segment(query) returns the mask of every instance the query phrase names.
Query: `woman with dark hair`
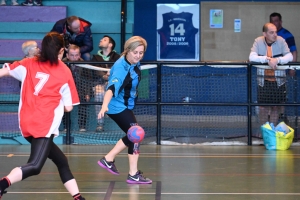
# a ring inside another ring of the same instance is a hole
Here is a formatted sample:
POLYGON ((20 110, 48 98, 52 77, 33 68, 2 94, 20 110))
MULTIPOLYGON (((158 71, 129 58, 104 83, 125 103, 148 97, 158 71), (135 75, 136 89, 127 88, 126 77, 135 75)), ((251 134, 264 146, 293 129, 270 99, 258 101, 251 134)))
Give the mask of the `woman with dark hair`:
MULTIPOLYGON (((126 41, 124 47, 124 51, 119 59, 115 63, 111 69, 106 92, 104 96, 102 107, 98 115, 99 119, 103 118, 105 113, 116 122, 121 129, 127 134, 127 132, 130 127, 138 124, 133 111, 138 95, 138 86, 141 79, 141 75, 140 60, 142 59, 147 48, 147 43, 145 39, 139 36, 133 36, 126 41)), ((119 175, 119 172, 114 163, 116 155, 126 148, 128 148, 129 170, 126 182, 130 184, 151 184, 152 180, 143 176, 143 173, 138 169, 139 147, 139 143, 133 144, 126 135, 121 139, 120 139, 111 151, 98 161, 98 164, 103 168, 115 175, 119 175)))
POLYGON ((64 154, 52 140, 60 134, 58 130, 64 111, 69 112, 73 109, 73 105, 79 104, 79 100, 74 81, 70 70, 63 62, 59 60, 58 55, 64 51, 64 42, 63 38, 60 34, 53 32, 49 32, 44 38, 42 42, 42 47, 40 55, 32 58, 26 58, 20 61, 16 61, 12 64, 6 63, 0 71, 0 77, 9 75, 17 79, 22 82, 19 106, 19 126, 22 134, 31 145, 31 150, 29 159, 27 164, 15 168, 6 176, 0 180, 0 199, 10 185, 34 175, 38 175, 45 163, 47 158, 51 159, 57 167, 59 172, 60 177, 65 187, 75 200, 84 200, 79 191, 76 181, 71 173, 67 159, 64 154))

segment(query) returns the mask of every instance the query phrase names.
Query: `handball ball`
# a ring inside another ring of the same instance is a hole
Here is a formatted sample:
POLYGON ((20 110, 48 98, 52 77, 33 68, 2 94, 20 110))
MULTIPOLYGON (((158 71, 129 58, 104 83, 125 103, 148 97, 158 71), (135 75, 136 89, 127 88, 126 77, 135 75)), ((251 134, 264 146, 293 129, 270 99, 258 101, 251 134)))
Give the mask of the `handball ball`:
POLYGON ((130 141, 134 143, 138 143, 142 141, 144 139, 145 133, 143 128, 137 125, 135 126, 131 126, 127 132, 127 136, 130 141))

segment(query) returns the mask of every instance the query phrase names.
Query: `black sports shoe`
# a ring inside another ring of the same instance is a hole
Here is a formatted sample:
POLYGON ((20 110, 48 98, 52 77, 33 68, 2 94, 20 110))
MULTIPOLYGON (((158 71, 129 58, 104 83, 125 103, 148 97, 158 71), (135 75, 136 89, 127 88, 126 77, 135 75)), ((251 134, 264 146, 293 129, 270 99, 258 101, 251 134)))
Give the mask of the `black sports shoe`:
POLYGON ((78 197, 74 197, 74 200, 84 200, 86 199, 81 196, 78 197))
POLYGON ((33 1, 32 0, 30 1, 31 0, 27 0, 24 2, 20 4, 23 6, 33 6, 33 1))
POLYGON ((278 118, 278 123, 282 122, 282 121, 286 123, 284 124, 288 124, 289 122, 289 121, 286 115, 284 114, 280 114, 278 118))
POLYGON ((130 184, 150 184, 152 183, 152 179, 151 181, 150 179, 145 177, 141 174, 143 174, 139 169, 136 174, 133 176, 132 177, 129 173, 128 176, 127 180, 126 182, 130 184))
POLYGON ((42 6, 42 4, 41 0, 37 0, 33 2, 35 6, 42 6))
POLYGON ((78 193, 73 196, 74 200, 85 200, 85 198, 80 195, 82 194, 78 193))
POLYGON ((4 190, 3 191, 1 187, 0 186, 0 200, 1 200, 1 199, 3 195, 4 194, 8 192, 4 190))
POLYGON ((111 173, 115 175, 119 175, 120 174, 114 163, 115 161, 110 162, 106 161, 105 157, 102 158, 102 160, 101 158, 99 162, 98 160, 98 165, 99 165, 103 168, 110 172, 111 173))

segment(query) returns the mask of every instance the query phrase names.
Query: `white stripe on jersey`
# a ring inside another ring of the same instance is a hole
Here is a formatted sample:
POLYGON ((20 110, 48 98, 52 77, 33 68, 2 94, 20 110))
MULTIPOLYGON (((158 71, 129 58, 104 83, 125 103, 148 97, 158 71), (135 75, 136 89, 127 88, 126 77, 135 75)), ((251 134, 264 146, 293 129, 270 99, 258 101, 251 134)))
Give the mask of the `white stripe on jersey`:
POLYGON ((8 64, 7 67, 9 70, 9 74, 16 79, 23 82, 27 74, 27 72, 26 68, 22 65, 20 65, 13 70, 10 70, 9 66, 8 68, 8 64))
POLYGON ((61 99, 59 105, 55 108, 54 113, 54 118, 50 127, 49 131, 45 137, 49 138, 53 133, 55 135, 55 137, 59 136, 59 127, 61 123, 63 115, 64 115, 64 104, 62 100, 61 99))
POLYGON ((63 105, 66 106, 72 106, 72 97, 69 85, 68 83, 67 83, 63 85, 60 90, 60 93, 62 96, 63 105))

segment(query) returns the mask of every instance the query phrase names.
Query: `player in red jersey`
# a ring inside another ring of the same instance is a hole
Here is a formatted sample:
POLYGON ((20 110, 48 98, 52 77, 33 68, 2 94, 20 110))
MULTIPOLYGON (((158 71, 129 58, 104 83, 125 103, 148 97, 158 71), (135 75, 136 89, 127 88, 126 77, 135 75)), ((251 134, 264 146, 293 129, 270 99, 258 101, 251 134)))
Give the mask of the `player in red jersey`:
POLYGON ((63 184, 75 200, 83 200, 78 188, 77 183, 72 174, 66 157, 53 141, 54 137, 60 135, 58 130, 64 111, 69 112, 73 109, 73 105, 79 104, 79 100, 74 81, 70 70, 63 62, 58 59, 58 55, 64 52, 64 41, 62 36, 54 32, 50 32, 44 38, 42 42, 42 47, 41 54, 33 58, 28 58, 15 62, 11 64, 5 63, 2 69, 0 69, 0 77, 9 75, 22 82, 19 106, 19 125, 22 134, 31 145, 31 152, 27 164, 15 168, 5 177, 0 180, 0 199, 10 185, 25 179, 28 177, 39 174, 47 158, 51 159, 57 167, 63 184))

